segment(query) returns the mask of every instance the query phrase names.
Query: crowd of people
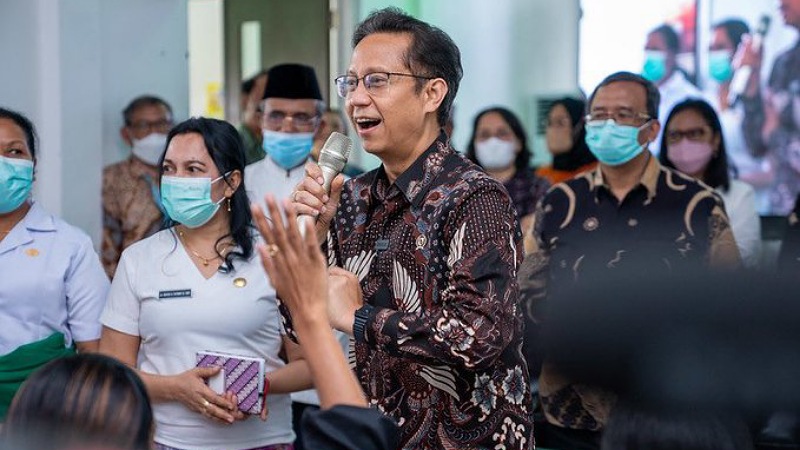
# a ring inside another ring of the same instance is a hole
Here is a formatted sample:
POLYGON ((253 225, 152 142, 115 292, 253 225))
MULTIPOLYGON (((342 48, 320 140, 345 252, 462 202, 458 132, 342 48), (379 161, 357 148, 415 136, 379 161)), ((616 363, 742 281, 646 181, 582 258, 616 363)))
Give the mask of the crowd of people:
MULTIPOLYGON (((314 68, 298 63, 278 64, 243 82, 241 126, 199 116, 177 123, 167 101, 152 95, 137 97, 124 110, 120 133, 132 154, 103 172, 103 239, 99 257, 86 234, 44 210, 31 196, 38 151, 34 124, 20 113, 0 107, 0 420, 0 448, 57 448, 299 450, 306 449, 516 449, 755 448, 761 435, 746 411, 657 407, 618 387, 632 372, 622 357, 610 383, 601 370, 611 362, 562 354, 546 337, 572 327, 558 307, 581 290, 593 322, 604 324, 603 311, 587 305, 614 304, 604 290, 613 279, 620 298, 663 299, 665 280, 679 284, 688 277, 761 273, 760 203, 800 194, 788 184, 777 194, 758 183, 792 169, 794 125, 768 105, 791 85, 786 69, 796 63, 794 50, 780 59, 764 94, 755 69, 743 99, 729 105, 728 82, 738 66, 761 63, 744 23, 728 21, 715 25, 710 71, 719 84, 717 95, 703 96, 677 67, 678 36, 665 24, 648 35, 644 73, 616 72, 606 77, 587 98, 565 97, 552 103, 543 124, 552 163, 535 169, 524 124, 510 108, 494 105, 477 112, 463 156, 451 140, 453 106, 463 74, 460 49, 444 31, 393 7, 372 12, 355 30, 348 71, 334 80, 345 111, 327 108, 314 68), (323 144, 332 132, 347 133, 349 121, 365 151, 380 159, 379 168, 366 172, 351 164, 326 187, 318 161, 323 144), (199 365, 202 353, 223 355, 235 365, 199 365)), ((778 264, 782 282, 797 280, 800 257, 800 197, 793 207, 778 264)), ((579 346, 619 346, 612 332, 576 322, 587 335, 579 346)), ((785 0, 787 23, 800 29, 800 1, 785 0)), ((797 415, 782 406, 779 417, 797 433, 797 415)), ((683 293, 701 301, 711 288, 692 285, 683 293)), ((658 370, 665 377, 681 377, 682 371, 658 370)))

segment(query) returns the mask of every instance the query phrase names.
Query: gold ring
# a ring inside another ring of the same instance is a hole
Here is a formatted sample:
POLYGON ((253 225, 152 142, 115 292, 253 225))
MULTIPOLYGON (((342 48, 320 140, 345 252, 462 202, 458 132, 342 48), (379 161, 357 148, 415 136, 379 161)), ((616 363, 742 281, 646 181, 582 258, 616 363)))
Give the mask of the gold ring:
POLYGON ((211 404, 210 403, 207 399, 203 399, 203 407, 205 408, 209 408, 207 407, 211 404))
POLYGON ((277 245, 273 244, 268 244, 266 247, 268 255, 271 257, 273 257, 279 253, 279 248, 277 245))

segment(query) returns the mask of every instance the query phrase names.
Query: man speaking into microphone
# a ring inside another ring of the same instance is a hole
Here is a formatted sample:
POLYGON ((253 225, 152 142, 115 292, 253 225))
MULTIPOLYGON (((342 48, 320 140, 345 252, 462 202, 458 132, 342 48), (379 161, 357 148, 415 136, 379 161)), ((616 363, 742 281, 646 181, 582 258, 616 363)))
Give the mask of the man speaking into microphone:
MULTIPOLYGON (((462 75, 459 49, 445 32, 393 8, 375 11, 358 26, 353 38, 354 49, 348 73, 335 79, 338 92, 345 100, 346 111, 366 151, 380 158, 381 167, 343 183, 340 175, 333 181, 330 193, 324 191, 321 169, 311 162, 306 167, 307 175, 291 196, 298 213, 316 217, 316 232, 336 267, 330 267, 330 325, 354 337, 357 375, 370 402, 401 425, 403 449, 471 448, 528 449, 533 445, 529 374, 521 353, 522 323, 516 276, 523 254, 520 232, 510 199, 502 186, 456 152, 441 129, 449 115, 462 75)), ((287 328, 291 333, 291 319, 285 310, 287 328)))

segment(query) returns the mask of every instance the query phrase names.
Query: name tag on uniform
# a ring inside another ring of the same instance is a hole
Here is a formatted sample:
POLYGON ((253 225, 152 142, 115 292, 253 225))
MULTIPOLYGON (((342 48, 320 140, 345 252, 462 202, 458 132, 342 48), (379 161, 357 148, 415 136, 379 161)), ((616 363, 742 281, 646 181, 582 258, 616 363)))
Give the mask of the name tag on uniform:
POLYGON ((180 289, 182 290, 177 290, 159 291, 159 299, 187 298, 192 298, 192 293, 191 289, 180 289))
POLYGON ((387 239, 378 239, 375 243, 375 250, 378 251, 384 251, 388 249, 389 247, 389 240, 387 239))

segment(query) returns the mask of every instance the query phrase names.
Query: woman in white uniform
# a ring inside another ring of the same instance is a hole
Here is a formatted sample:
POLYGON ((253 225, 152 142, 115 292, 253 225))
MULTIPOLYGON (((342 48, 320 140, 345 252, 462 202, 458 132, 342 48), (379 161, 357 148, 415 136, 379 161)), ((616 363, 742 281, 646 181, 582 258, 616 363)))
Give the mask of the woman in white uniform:
POLYGON ((99 319, 108 289, 108 282, 91 241, 85 233, 50 214, 29 198, 32 187, 36 162, 36 137, 33 124, 19 113, 0 108, 0 423, 4 420, 10 402, 19 387, 29 374, 49 361, 75 352, 72 344, 81 352, 96 351, 101 329, 99 319))
POLYGON ((702 181, 716 190, 723 200, 743 263, 748 268, 757 268, 760 260, 761 244, 760 218, 756 210, 756 203, 754 190, 749 184, 730 177, 725 143, 719 118, 711 105, 703 100, 693 99, 681 102, 672 109, 664 125, 664 137, 659 159, 664 166, 675 169, 702 181))
POLYGON ((243 179, 245 155, 235 127, 216 119, 192 118, 176 126, 169 134, 167 147, 161 163, 161 199, 173 226, 131 246, 123 252, 102 317, 103 329, 100 350, 138 369, 153 402, 156 422, 156 449, 290 449, 295 436, 292 430, 289 392, 307 388, 311 386, 307 363, 298 356, 299 349, 283 335, 274 291, 253 249, 255 236, 243 179), (204 350, 265 359, 267 369, 267 407, 262 416, 266 423, 250 418, 238 410, 233 394, 219 395, 205 383, 219 368, 195 368, 197 353, 204 350), (290 362, 286 364, 278 357, 283 348, 290 362))

